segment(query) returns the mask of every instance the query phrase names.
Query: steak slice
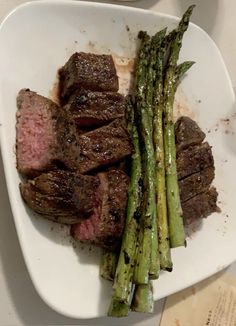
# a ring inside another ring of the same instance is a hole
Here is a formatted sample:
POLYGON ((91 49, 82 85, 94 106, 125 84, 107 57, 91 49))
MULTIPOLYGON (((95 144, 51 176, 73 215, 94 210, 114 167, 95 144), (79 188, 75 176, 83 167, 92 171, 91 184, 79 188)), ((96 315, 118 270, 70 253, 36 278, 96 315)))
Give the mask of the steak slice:
POLYGON ((70 170, 76 169, 79 162, 79 151, 78 140, 76 134, 76 127, 73 121, 70 120, 66 112, 63 112, 54 102, 27 89, 24 89, 19 92, 17 99, 17 105, 18 109, 17 113, 16 136, 16 152, 17 168, 19 172, 25 175, 32 176, 38 175, 43 171, 47 171, 56 168, 58 162, 70 170))
POLYGON ((117 118, 121 118, 124 117, 125 109, 125 100, 124 96, 118 93, 112 92, 97 92, 86 90, 81 90, 71 97, 68 103, 64 108, 68 111, 78 126, 84 128, 84 127, 99 126, 106 124, 117 118))
POLYGON ((202 143, 205 138, 205 134, 200 128, 196 122, 190 118, 185 116, 182 116, 176 121, 175 126, 176 147, 177 152, 178 152, 190 146, 190 145, 194 145, 202 143))
POLYGON ((178 178, 179 180, 185 177, 190 175, 201 171, 208 167, 212 166, 213 168, 214 164, 214 161, 211 148, 209 144, 206 142, 198 145, 192 146, 190 146, 186 149, 178 153, 177 158, 177 164, 178 178))
POLYGON ((179 181, 180 195, 181 201, 182 203, 186 201, 200 193, 205 192, 210 186, 213 180, 215 175, 214 170, 214 166, 211 166, 197 173, 195 173, 179 181))
POLYGON ((111 55, 101 55, 89 53, 79 52, 75 52, 70 58, 67 62, 59 71, 59 88, 61 100, 62 103, 66 103, 72 93, 77 90, 82 89, 87 89, 97 91, 112 91, 117 92, 119 87, 118 82, 118 78, 115 67, 113 59, 111 55))
POLYGON ((129 179, 127 175, 121 171, 117 170, 113 170, 98 174, 100 181, 100 191, 102 195, 102 202, 100 214, 93 214, 90 218, 80 222, 71 227, 71 235, 76 239, 82 242, 94 244, 110 250, 113 250, 119 246, 120 241, 123 231, 126 212, 128 183, 129 179))
POLYGON ((80 153, 79 172, 82 173, 86 173, 90 171, 106 165, 121 161, 124 158, 132 153, 133 147, 129 135, 127 131, 123 126, 121 121, 118 119, 108 125, 89 132, 79 136, 80 153))
POLYGON ((189 225, 198 220, 202 218, 205 218, 214 212, 216 212, 220 210, 217 206, 217 200, 218 194, 215 188, 213 187, 204 192, 194 197, 183 203, 182 204, 183 216, 185 225, 189 225))
POLYGON ((212 213, 218 211, 217 202, 217 198, 218 194, 215 188, 211 186, 215 173, 214 161, 211 148, 207 142, 203 143, 205 136, 204 132, 199 127, 195 121, 187 117, 180 117, 175 124, 175 131, 177 155, 177 168, 180 192, 181 204, 183 211, 183 216, 185 225, 195 224, 212 213))
POLYGON ((32 180, 20 183, 20 191, 23 198, 27 205, 33 210, 39 214, 43 215, 49 219, 60 223, 71 224, 76 223, 81 219, 86 218, 95 213, 100 205, 98 188, 100 184, 99 178, 96 176, 86 176, 67 171, 59 170, 44 173, 32 180))

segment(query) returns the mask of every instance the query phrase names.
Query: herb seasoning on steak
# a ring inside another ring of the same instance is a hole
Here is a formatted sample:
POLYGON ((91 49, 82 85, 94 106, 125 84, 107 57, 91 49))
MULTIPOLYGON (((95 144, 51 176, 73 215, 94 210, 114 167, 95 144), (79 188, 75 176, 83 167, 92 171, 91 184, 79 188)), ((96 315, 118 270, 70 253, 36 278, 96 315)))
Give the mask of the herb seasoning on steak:
POLYGON ((183 216, 185 225, 189 225, 201 219, 201 218, 205 218, 211 214, 220 210, 217 206, 217 200, 218 194, 215 188, 213 187, 202 193, 201 193, 187 201, 183 203, 182 202, 183 216))
POLYGON ((125 100, 124 96, 118 93, 112 92, 97 92, 86 90, 81 90, 72 95, 67 105, 64 107, 69 113, 79 127, 93 127, 105 125, 115 119, 124 117, 125 109, 125 100))
POLYGON ((129 178, 124 172, 117 170, 111 170, 107 172, 100 173, 95 176, 86 176, 73 172, 58 170, 42 174, 34 179, 20 183, 20 189, 22 197, 29 207, 36 212, 53 221, 65 224, 75 224, 70 231, 74 238, 83 242, 92 243, 113 250, 119 243, 123 231, 126 212, 128 184, 129 178))
POLYGON ((217 206, 217 192, 215 188, 211 186, 215 173, 214 161, 211 148, 207 142, 203 143, 201 142, 205 139, 205 135, 201 130, 195 121, 187 117, 180 117, 177 121, 175 125, 176 147, 177 145, 177 168, 181 200, 181 204, 183 212, 183 216, 185 225, 191 224, 219 210, 217 206))
POLYGON ((87 218, 96 212, 100 204, 99 193, 98 188, 100 184, 99 178, 96 176, 86 176, 76 173, 62 170, 58 170, 44 173, 32 180, 20 183, 20 189, 22 197, 29 207, 36 212, 56 222, 68 224, 76 223, 81 219, 87 218))
POLYGON ((190 145, 194 145, 202 143, 205 138, 205 134, 200 128, 196 122, 190 118, 185 116, 182 116, 176 121, 175 126, 176 146, 177 152, 186 148, 190 146, 190 145))
POLYGON ((116 71, 113 59, 111 55, 101 55, 81 52, 77 52, 72 55, 68 61, 59 71, 59 89, 62 103, 66 103, 71 95, 76 91, 82 89, 87 89, 95 91, 112 91, 117 92, 119 87, 118 81, 118 77, 116 71))
POLYGON ((187 148, 179 152, 177 156, 178 179, 181 179, 187 176, 201 171, 208 167, 213 166, 214 166, 214 161, 212 153, 211 146, 206 142, 194 146, 190 146, 187 148))
POLYGON ((133 147, 129 135, 127 131, 124 127, 119 119, 118 119, 108 125, 94 130, 84 134, 80 135, 79 139, 80 151, 80 160, 78 169, 80 173, 86 173, 97 168, 120 161, 132 153, 133 147))
POLYGON ((195 196, 207 190, 211 184, 214 178, 214 166, 211 166, 199 172, 193 174, 179 181, 180 192, 180 196, 181 200, 182 203, 195 196))

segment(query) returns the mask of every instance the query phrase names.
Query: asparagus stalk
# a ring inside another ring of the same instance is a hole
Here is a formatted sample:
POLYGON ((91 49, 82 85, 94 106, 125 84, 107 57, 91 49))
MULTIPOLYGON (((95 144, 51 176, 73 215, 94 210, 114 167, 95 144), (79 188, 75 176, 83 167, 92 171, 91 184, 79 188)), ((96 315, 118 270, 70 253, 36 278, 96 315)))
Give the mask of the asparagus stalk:
MULTIPOLYGON (((138 58, 138 62, 136 68, 136 95, 135 93, 136 101, 136 106, 138 121, 138 127, 139 133, 141 129, 140 142, 143 150, 144 145, 142 122, 143 118, 143 113, 145 113, 145 107, 146 103, 145 99, 146 93, 147 66, 148 59, 146 56, 146 48, 150 46, 150 38, 146 32, 140 32, 138 35, 141 41, 140 50, 138 58)), ((138 242, 136 249, 136 263, 134 268, 133 279, 133 283, 138 284, 147 284, 149 278, 150 256, 151 240, 151 236, 148 240, 149 253, 143 241, 144 237, 144 231, 145 229, 144 224, 145 218, 143 213, 145 210, 145 206, 144 202, 147 201, 147 190, 143 183, 145 197, 142 201, 141 214, 139 226, 138 242), (142 261, 143 252, 145 255, 145 260, 142 261)), ((151 217, 146 220, 146 222, 150 222, 151 217)), ((142 157, 142 165, 143 163, 143 154, 142 157)), ((149 226, 151 229, 151 222, 149 226)))
POLYGON ((103 251, 101 260, 100 265, 100 276, 107 280, 113 281, 115 274, 117 263, 118 257, 118 253, 116 252, 107 251, 103 251))
POLYGON ((133 143, 134 149, 134 154, 132 155, 131 170, 131 177, 128 195, 127 215, 120 253, 116 270, 113 288, 114 288, 114 297, 127 303, 129 291, 129 286, 131 279, 133 269, 137 239, 137 229, 140 212, 141 190, 142 173, 141 175, 141 157, 139 145, 139 140, 137 128, 135 120, 134 109, 130 101, 128 101, 126 109, 126 113, 127 127, 133 143))
POLYGON ((130 282, 128 288, 128 295, 127 302, 120 300, 113 295, 112 300, 110 304, 108 312, 108 316, 117 317, 125 317, 128 315, 129 311, 129 310, 133 296, 134 291, 134 287, 132 283, 133 282, 130 282))
POLYGON ((118 300, 119 299, 113 298, 108 311, 108 316, 115 317, 124 317, 128 316, 129 310, 129 304, 126 303, 118 300))
POLYGON ((176 86, 178 86, 178 81, 179 83, 181 79, 186 72, 192 67, 195 62, 193 61, 186 61, 182 63, 177 66, 175 72, 176 86))
POLYGON ((165 159, 166 177, 167 201, 169 220, 169 230, 171 247, 176 247, 185 245, 185 235, 183 223, 183 215, 180 200, 176 166, 176 157, 175 138, 174 129, 173 106, 176 87, 176 79, 175 81, 177 61, 182 44, 182 40, 184 33, 188 27, 190 17, 194 6, 190 6, 183 16, 176 31, 176 35, 173 40, 170 47, 170 54, 169 56, 164 84, 164 139, 165 159))
MULTIPOLYGON (((151 44, 150 59, 148 67, 147 93, 147 108, 150 119, 150 125, 152 136, 152 143, 153 141, 153 121, 155 101, 155 85, 154 87, 156 76, 156 66, 157 54, 161 50, 166 33, 166 29, 164 29, 154 35, 151 40, 151 44)), ((155 207, 153 211, 152 226, 152 243, 150 263, 149 276, 150 279, 155 279, 159 276, 160 268, 160 259, 158 241, 158 227, 159 217, 157 213, 156 199, 155 179, 156 169, 155 154, 155 150, 153 146, 153 154, 151 160, 153 161, 152 180, 150 191, 153 195, 153 204, 155 207)))
POLYGON ((153 293, 152 282, 150 281, 146 284, 136 286, 131 306, 131 310, 138 312, 147 313, 152 313, 153 311, 154 306, 153 293))
POLYGON ((147 87, 148 79, 148 67, 150 60, 149 53, 151 49, 151 41, 145 32, 139 34, 141 41, 141 48, 140 50, 136 73, 136 97, 137 109, 140 119, 140 135, 143 152, 142 155, 144 191, 142 207, 141 221, 140 225, 139 242, 137 254, 137 262, 134 271, 133 282, 136 284, 147 284, 149 279, 149 273, 151 265, 151 259, 155 258, 151 254, 153 242, 153 237, 157 235, 152 232, 153 225, 152 223, 155 213, 156 206, 155 204, 154 181, 153 177, 155 173, 155 165, 153 144, 152 137, 152 117, 150 113, 151 109, 148 107, 147 102, 152 100, 152 96, 149 87, 152 87, 152 81, 150 81, 150 86, 147 87))
POLYGON ((156 168, 156 187, 157 205, 158 227, 159 253, 160 251, 160 265, 161 269, 171 271, 172 269, 172 265, 170 249, 169 238, 169 233, 167 211, 166 195, 165 174, 164 146, 163 135, 163 92, 164 64, 164 59, 166 44, 164 44, 159 50, 156 56, 155 83, 155 93, 154 98, 155 98, 154 121, 154 136, 153 134, 155 150, 156 168))

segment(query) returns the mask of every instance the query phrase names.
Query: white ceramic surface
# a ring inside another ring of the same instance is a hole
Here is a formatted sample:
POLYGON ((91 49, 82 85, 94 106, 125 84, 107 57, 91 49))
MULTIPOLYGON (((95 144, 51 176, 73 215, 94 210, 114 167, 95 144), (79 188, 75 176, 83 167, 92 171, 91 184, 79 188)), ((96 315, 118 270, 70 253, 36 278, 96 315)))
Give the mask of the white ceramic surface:
MULTIPOLYGON (((16 109, 15 100, 18 90, 23 87, 28 87, 47 97, 54 83, 57 70, 75 50, 91 50, 91 46, 104 53, 109 50, 119 56, 132 57, 135 51, 134 37, 140 29, 146 29, 152 33, 165 26, 174 27, 177 21, 174 17, 126 7, 84 2, 66 1, 47 1, 33 2, 19 7, 6 18, 0 29, 0 97, 1 147, 9 195, 15 222, 23 254, 32 280, 39 294, 52 308, 65 315, 80 318, 96 317, 105 315, 112 291, 108 283, 99 279, 98 272, 99 252, 72 246, 67 235, 67 230, 30 214, 23 204, 18 189, 19 177, 15 169, 14 143, 15 139, 15 115, 16 109)), ((197 62, 182 83, 178 99, 181 106, 189 109, 201 126, 207 132, 207 140, 212 144, 216 163, 216 175, 215 184, 220 192, 219 197, 222 213, 213 215, 205 221, 201 231, 195 233, 188 242, 188 247, 173 250, 174 271, 170 273, 163 273, 158 281, 154 283, 154 297, 158 299, 191 285, 223 268, 235 259, 236 229, 234 194, 234 168, 236 161, 236 149, 234 139, 235 122, 233 113, 234 96, 227 72, 220 54, 212 40, 197 26, 191 25, 185 37, 180 60, 193 60, 197 62)))

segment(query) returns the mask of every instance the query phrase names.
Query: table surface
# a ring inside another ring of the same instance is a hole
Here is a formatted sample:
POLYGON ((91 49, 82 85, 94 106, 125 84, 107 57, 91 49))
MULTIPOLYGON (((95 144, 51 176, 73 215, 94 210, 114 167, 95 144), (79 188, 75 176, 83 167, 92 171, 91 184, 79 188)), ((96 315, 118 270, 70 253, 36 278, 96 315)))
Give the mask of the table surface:
MULTIPOLYGON (((32 284, 23 259, 14 225, 8 198, 1 159, 0 160, 0 258, 0 325, 66 325, 111 325, 111 319, 106 318, 102 318, 90 320, 78 320, 67 318, 58 314, 49 308, 41 299, 36 292, 32 284)), ((122 4, 137 7, 144 8, 180 16, 188 6, 194 2, 197 6, 194 14, 192 20, 206 31, 214 40, 221 51, 230 75, 234 88, 236 88, 236 60, 235 21, 234 14, 236 11, 236 0, 142 0, 134 2, 125 2, 122 4)), ((112 319, 112 325, 144 325, 146 326, 159 325, 164 299, 155 303, 155 311, 153 315, 136 314, 132 313, 127 319, 112 319)), ((11 10, 18 5, 25 2, 24 0, 0 0, 0 21, 11 10)), ((229 271, 236 275, 236 262, 229 267, 229 271)))

